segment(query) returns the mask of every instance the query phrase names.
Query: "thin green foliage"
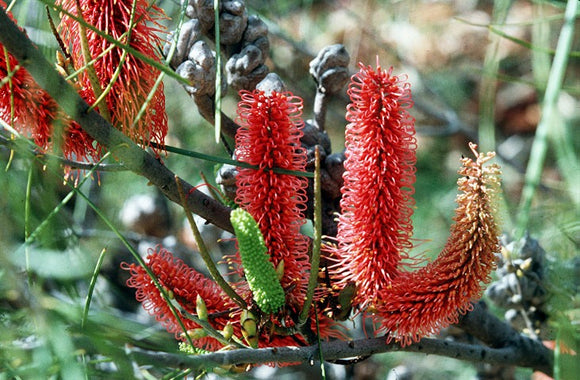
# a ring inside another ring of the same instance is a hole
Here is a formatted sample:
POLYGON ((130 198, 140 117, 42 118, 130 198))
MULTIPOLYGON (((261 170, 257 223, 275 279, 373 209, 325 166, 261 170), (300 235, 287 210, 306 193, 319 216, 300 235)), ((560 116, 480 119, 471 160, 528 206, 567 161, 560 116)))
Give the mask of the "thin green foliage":
MULTIPOLYGON (((479 145, 482 152, 495 150, 496 143, 494 118, 495 112, 495 102, 497 82, 496 76, 499 66, 499 59, 498 55, 501 38, 498 34, 490 33, 490 42, 487 49, 485 57, 483 70, 488 75, 482 76, 479 105, 479 145)), ((512 0, 499 0, 494 3, 492 18, 492 22, 498 24, 503 24, 507 17, 508 12, 512 4, 512 0)))
MULTIPOLYGON (((547 47, 537 44, 536 41, 530 42, 520 38, 516 37, 505 32, 500 29, 501 27, 506 26, 527 25, 531 24, 533 26, 544 23, 551 20, 558 20, 562 18, 562 16, 557 17, 534 17, 533 21, 522 23, 509 23, 497 24, 493 23, 487 24, 476 23, 459 17, 455 17, 456 20, 468 25, 487 28, 491 33, 515 43, 531 51, 554 55, 556 51, 547 47)), ((568 56, 575 58, 580 57, 580 51, 571 50, 568 56)))
POLYGON ((106 252, 106 248, 103 248, 96 263, 93 274, 90 280, 87 296, 85 302, 85 306, 83 311, 83 315, 81 321, 81 329, 84 329, 87 320, 93 293, 96 283, 98 277, 105 257, 106 252))
POLYGON ((318 348, 319 359, 320 363, 321 373, 321 378, 324 380, 326 379, 326 376, 324 364, 324 356, 321 348, 321 344, 322 342, 320 338, 320 333, 319 324, 318 313, 316 309, 316 306, 314 306, 315 310, 315 318, 317 334, 318 348))
POLYGON ((187 205, 186 197, 180 180, 177 175, 175 179, 178 190, 180 196, 180 200, 185 211, 189 224, 203 260, 213 278, 229 297, 237 303, 241 308, 246 309, 247 305, 243 298, 236 293, 235 291, 223 277, 215 265, 193 218, 193 216, 187 205))
MULTIPOLYGON (((187 2, 182 2, 182 6, 178 23, 171 42, 170 48, 164 62, 167 67, 172 58, 175 53, 179 36, 185 20, 185 10, 187 6, 187 2)), ((141 107, 134 120, 133 121, 132 126, 134 127, 145 113, 147 112, 147 108, 153 99, 156 93, 158 88, 161 84, 165 75, 165 74, 162 70, 157 78, 148 95, 141 107)), ((124 49, 124 54, 126 51, 124 49)))
MULTIPOLYGON (((185 156, 201 159, 207 161, 224 164, 228 164, 240 167, 255 169, 259 169, 259 167, 242 161, 233 160, 228 158, 220 157, 189 150, 166 145, 165 148, 168 152, 176 153, 185 156)), ((272 171, 278 174, 284 174, 307 177, 308 178, 314 178, 314 173, 309 172, 297 171, 290 170, 279 168, 273 168, 272 171)), ((157 147, 157 144, 153 144, 151 145, 157 147)))
POLYGON ((28 171, 25 199, 25 207, 24 222, 25 242, 26 246, 25 251, 25 269, 29 282, 30 280, 30 264, 29 257, 30 259, 30 254, 27 242, 29 241, 30 235, 30 210, 31 200, 30 202, 32 183, 32 175, 33 169, 32 164, 28 171))
MULTIPOLYGON (((170 309, 180 327, 181 327, 184 333, 187 331, 175 307, 170 300, 169 296, 152 271, 145 263, 143 259, 127 239, 103 212, 92 202, 90 198, 77 187, 69 181, 65 181, 65 184, 69 186, 75 194, 82 198, 89 206, 101 219, 105 224, 120 240, 129 251, 137 262, 138 264, 142 266, 157 288, 170 309)), ((20 137, 17 131, 16 131, 9 126, 2 122, 3 127, 27 143, 36 146, 33 142, 20 137)), ((61 177, 60 179, 62 180, 62 174, 53 173, 51 169, 46 172, 61 177)), ((187 341, 192 344, 191 340, 186 333, 187 341)), ((27 246, 26 241, 23 247, 27 246)))
POLYGON ((518 240, 524 235, 529 221, 532 202, 541 178, 548 145, 548 137, 552 127, 558 120, 557 102, 559 97, 568 60, 574 34, 574 26, 578 4, 578 0, 568 0, 563 25, 559 37, 556 51, 550 72, 542 107, 542 117, 537 127, 525 176, 525 183, 517 214, 517 225, 514 239, 518 240))
MULTIPOLYGON (((87 23, 82 19, 71 13, 59 7, 58 10, 67 16, 76 21, 81 25, 89 29, 110 43, 117 47, 127 50, 130 54, 162 72, 180 83, 187 85, 191 85, 187 79, 180 76, 175 71, 165 64, 158 62, 135 49, 129 45, 123 43, 95 27, 87 23)), ((49 0, 39 0, 43 3, 50 6, 54 6, 53 2, 49 0)))
MULTIPOLYGON (((80 41, 84 62, 90 62, 92 59, 87 36, 87 30, 84 24, 85 24, 80 3, 80 0, 75 0, 77 13, 79 18, 84 23, 79 23, 80 37, 80 41)), ((87 65, 86 70, 95 98, 102 100, 104 98, 102 89, 94 65, 87 65)), ((100 113, 107 121, 111 122, 111 116, 107 104, 102 102, 95 102, 91 107, 97 107, 100 113)))

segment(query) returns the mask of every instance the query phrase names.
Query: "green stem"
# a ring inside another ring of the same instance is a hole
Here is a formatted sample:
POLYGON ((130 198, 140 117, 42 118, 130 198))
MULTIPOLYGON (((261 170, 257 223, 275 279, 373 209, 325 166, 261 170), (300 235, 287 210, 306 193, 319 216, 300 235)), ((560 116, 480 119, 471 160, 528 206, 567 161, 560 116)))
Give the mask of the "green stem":
MULTIPOLYGON (((101 98, 103 92, 94 65, 87 65, 87 74, 96 99, 103 99, 101 98)), ((83 23, 79 23, 80 41, 84 61, 88 63, 92 60, 87 35, 87 30, 83 23)), ((92 107, 97 106, 100 113, 107 121, 111 122, 111 117, 106 102, 95 102, 92 107)), ((84 21, 80 1, 76 0, 76 8, 78 17, 84 21)))
POLYGON ((315 289, 318 283, 318 276, 320 261, 322 227, 321 208, 322 210, 321 201, 320 158, 320 152, 318 146, 315 147, 315 165, 314 188, 314 235, 312 245, 312 252, 310 273, 306 297, 299 319, 298 325, 301 326, 305 324, 308 319, 309 313, 311 307, 315 289))
MULTIPOLYGON (((498 55, 499 47, 502 37, 495 32, 490 28, 489 38, 490 42, 486 52, 483 70, 485 74, 482 78, 480 94, 479 133, 479 141, 480 151, 490 151, 495 150, 495 125, 494 121, 497 80, 497 74, 499 66, 499 59, 498 55)), ((512 0, 499 0, 494 3, 492 23, 497 25, 505 22, 509 10, 512 4, 512 0)))
POLYGON ((243 298, 236 293, 235 291, 223 277, 213 261, 190 211, 187 205, 186 198, 181 182, 178 176, 175 176, 175 179, 183 208, 184 208, 185 212, 196 242, 198 246, 200 254, 213 278, 229 297, 243 309, 247 309, 247 305, 243 298))
POLYGON ((81 329, 84 329, 87 320, 92 297, 96 283, 106 252, 106 248, 103 248, 96 263, 95 267, 89 286, 88 293, 86 299, 82 317, 81 322, 81 329))
POLYGON ((28 245, 30 234, 30 208, 31 202, 30 202, 32 182, 33 165, 31 163, 28 173, 26 189, 25 198, 24 222, 25 236, 25 242, 26 246, 25 251, 25 269, 29 282, 31 281, 30 273, 29 258, 29 245, 28 245))

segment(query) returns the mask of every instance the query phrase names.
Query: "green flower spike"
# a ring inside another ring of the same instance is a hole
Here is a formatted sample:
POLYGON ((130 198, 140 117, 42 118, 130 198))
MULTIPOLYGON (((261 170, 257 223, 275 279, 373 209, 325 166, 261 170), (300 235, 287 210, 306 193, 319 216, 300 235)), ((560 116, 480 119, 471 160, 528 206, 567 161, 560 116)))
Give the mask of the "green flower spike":
POLYGON ((258 225, 251 215, 245 210, 239 208, 232 211, 230 218, 237 237, 240 255, 245 274, 247 280, 254 299, 259 308, 265 313, 269 314, 277 312, 285 303, 285 294, 273 265, 269 260, 263 236, 258 225))

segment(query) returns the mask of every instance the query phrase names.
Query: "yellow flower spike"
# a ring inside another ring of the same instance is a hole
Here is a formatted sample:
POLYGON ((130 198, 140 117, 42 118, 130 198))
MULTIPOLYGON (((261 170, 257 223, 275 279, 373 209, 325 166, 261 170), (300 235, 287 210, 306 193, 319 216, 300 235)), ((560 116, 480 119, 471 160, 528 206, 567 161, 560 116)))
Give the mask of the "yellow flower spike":
POLYGON ((230 218, 232 224, 237 238, 239 251, 246 278, 254 299, 259 308, 265 313, 270 314, 277 312, 285 303, 285 294, 280 282, 277 271, 271 262, 265 245, 263 236, 258 225, 251 215, 245 210, 239 208, 232 211, 230 218))
POLYGON ((208 311, 205 302, 202 297, 198 294, 196 300, 196 312, 199 319, 204 321, 208 321, 208 311))

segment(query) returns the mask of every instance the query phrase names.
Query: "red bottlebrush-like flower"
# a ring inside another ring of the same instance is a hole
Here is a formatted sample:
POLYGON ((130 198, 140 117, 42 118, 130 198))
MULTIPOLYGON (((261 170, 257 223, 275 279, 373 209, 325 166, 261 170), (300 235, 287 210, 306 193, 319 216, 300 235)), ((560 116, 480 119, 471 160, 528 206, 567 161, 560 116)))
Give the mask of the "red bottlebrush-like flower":
MULTIPOLYGON (((91 58, 96 60, 93 66, 102 91, 108 91, 105 99, 107 108, 114 126, 135 141, 146 144, 150 141, 163 145, 167 130, 167 118, 165 110, 165 100, 162 83, 156 88, 145 113, 135 122, 138 113, 153 89, 160 71, 130 54, 126 54, 122 48, 113 46, 102 37, 87 28, 86 35, 91 58)), ((130 46, 146 56, 159 62, 158 46, 162 43, 158 34, 162 30, 158 20, 163 17, 162 11, 145 0, 79 0, 83 18, 86 22, 121 42, 130 46), (132 6, 135 10, 132 16, 132 6)), ((70 47, 75 69, 79 69, 86 65, 81 46, 81 28, 79 23, 70 17, 63 15, 59 28, 64 42, 70 47)), ((79 76, 80 94, 89 104, 93 104, 96 98, 90 79, 88 71, 84 70, 79 76)), ((73 15, 77 15, 76 2, 60 0, 55 3, 73 15)))
MULTIPOLYGON (((155 250, 151 250, 147 258, 147 265, 162 285, 186 313, 178 311, 178 315, 187 330, 202 328, 196 323, 188 318, 186 314, 196 314, 196 300, 198 295, 204 300, 207 310, 209 323, 218 331, 222 331, 228 322, 233 326, 233 335, 243 341, 240 322, 242 310, 223 291, 215 282, 207 278, 172 255, 168 250, 158 246, 155 250)), ((175 334, 176 338, 185 341, 182 329, 165 301, 144 268, 135 264, 129 264, 123 263, 122 268, 130 272, 131 276, 127 282, 128 286, 136 289, 136 298, 148 312, 170 332, 175 334)), ((281 328, 293 326, 293 322, 288 316, 268 321, 269 326, 257 326, 259 336, 258 343, 259 347, 269 347, 307 345, 307 342, 299 335, 293 336, 276 334, 271 326, 275 325, 281 328)), ((319 321, 320 334, 322 338, 333 337, 343 337, 342 330, 335 329, 334 322, 321 314, 319 321)), ((216 351, 224 346, 215 339, 210 337, 192 339, 195 346, 210 351, 216 351)), ((244 282, 235 288, 247 300, 251 299, 251 295, 244 282)), ((313 318, 312 329, 316 328, 313 318)))
POLYGON ((309 263, 307 238, 300 233, 300 228, 304 221, 303 214, 306 208, 306 196, 307 178, 292 175, 275 173, 272 169, 277 168, 304 172, 306 164, 306 152, 300 147, 302 99, 291 94, 274 92, 267 94, 260 90, 252 92, 240 91, 241 100, 238 107, 238 120, 241 126, 236 134, 236 151, 237 159, 259 167, 259 169, 240 168, 237 177, 237 203, 251 214, 257 222, 264 236, 264 240, 272 261, 275 266, 284 260, 284 273, 280 281, 287 294, 287 302, 298 309, 303 303, 308 280, 309 263))
MULTIPOLYGON (((31 137, 42 150, 47 151, 52 148, 56 140, 60 144, 65 157, 71 159, 83 159, 87 157, 94 158, 98 157, 98 150, 92 145, 93 139, 83 133, 79 133, 80 127, 65 116, 60 110, 56 103, 34 80, 27 70, 18 67, 18 61, 0 45, 0 79, 2 83, 0 87, 0 118, 5 122, 27 137, 31 137), (63 134, 58 139, 54 138, 55 128, 63 134)), ((6 7, 4 2, 0 0, 0 6, 6 7)))
POLYGON ((403 78, 392 75, 392 69, 382 70, 379 65, 376 70, 361 64, 359 73, 353 75, 348 91, 351 101, 347 109, 346 150, 344 181, 337 235, 338 247, 326 247, 332 259, 338 262, 333 266, 333 278, 340 289, 349 283, 355 283, 357 292, 352 304, 363 307, 373 302, 379 290, 389 286, 399 271, 398 266, 401 260, 407 258, 406 250, 411 249, 412 224, 411 220, 415 177, 416 147, 414 120, 407 111, 412 105, 410 86, 403 78))
POLYGON ((475 145, 471 144, 471 148, 476 157, 476 161, 466 158, 462 158, 463 166, 458 172, 463 177, 458 180, 460 193, 457 199, 458 206, 456 210, 455 223, 451 228, 450 236, 444 249, 435 261, 414 272, 401 274, 391 285, 380 290, 375 308, 378 315, 382 320, 381 325, 390 335, 389 339, 395 338, 405 345, 418 340, 422 337, 437 332, 442 328, 458 321, 459 313, 464 313, 472 307, 471 302, 481 296, 482 284, 490 281, 490 273, 495 268, 496 254, 500 249, 498 237, 499 232, 494 217, 494 196, 499 190, 499 167, 495 164, 483 166, 494 154, 478 154, 475 145))
MULTIPOLYGON (((194 269, 189 267, 179 259, 175 259, 171 253, 162 247, 158 247, 150 252, 147 265, 155 275, 162 286, 169 290, 184 310, 191 314, 196 314, 196 300, 198 294, 205 302, 209 317, 209 321, 216 330, 222 330, 228 322, 232 323, 236 335, 241 337, 239 322, 240 309, 213 280, 208 279, 194 269)), ((130 271, 131 276, 127 283, 129 287, 136 288, 136 298, 150 314, 154 316, 170 333, 174 333, 177 339, 185 340, 182 334, 182 330, 167 304, 151 279, 143 268, 135 264, 123 264, 123 269, 130 271)), ((214 351, 221 348, 222 344, 212 337, 204 337, 193 341, 196 347, 214 351)), ((179 316, 187 330, 202 328, 182 313, 178 311, 179 316)))

